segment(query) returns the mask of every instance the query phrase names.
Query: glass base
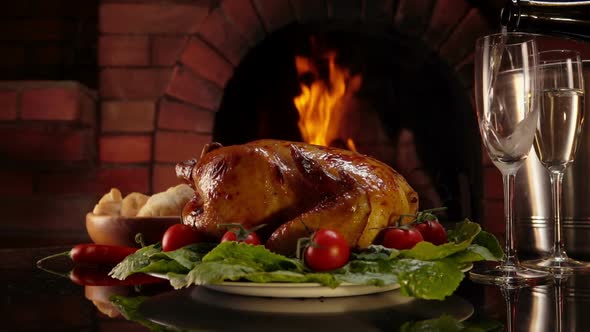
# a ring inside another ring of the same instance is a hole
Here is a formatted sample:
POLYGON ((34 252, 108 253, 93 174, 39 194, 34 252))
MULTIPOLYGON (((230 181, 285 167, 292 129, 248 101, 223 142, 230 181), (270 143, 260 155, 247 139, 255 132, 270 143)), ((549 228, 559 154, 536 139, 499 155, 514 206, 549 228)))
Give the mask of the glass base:
POLYGON ((573 273, 577 271, 590 271, 590 262, 584 262, 573 259, 566 256, 567 257, 550 257, 542 259, 532 260, 522 262, 522 265, 528 268, 538 270, 547 271, 553 273, 562 274, 573 273))
POLYGON ((534 270, 520 266, 508 265, 502 265, 497 263, 494 265, 486 265, 474 267, 469 274, 470 279, 478 283, 498 286, 513 287, 535 286, 553 281, 553 277, 549 272, 534 270))

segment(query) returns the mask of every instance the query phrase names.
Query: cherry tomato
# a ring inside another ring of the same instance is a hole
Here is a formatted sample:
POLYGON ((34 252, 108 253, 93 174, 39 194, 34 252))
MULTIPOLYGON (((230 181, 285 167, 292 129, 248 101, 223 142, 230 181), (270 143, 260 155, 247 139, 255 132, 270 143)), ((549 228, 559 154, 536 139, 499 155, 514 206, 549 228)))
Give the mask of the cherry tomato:
POLYGON ((233 241, 242 242, 253 245, 257 245, 261 244, 260 240, 257 234, 253 232, 250 232, 250 233, 246 235, 245 239, 241 240, 243 239, 238 240, 238 235, 236 231, 230 230, 228 230, 222 237, 220 242, 233 241))
POLYGON ((390 248, 394 248, 399 250, 406 249, 410 249, 414 247, 417 243, 424 241, 424 239, 420 232, 416 229, 412 227, 408 228, 389 228, 385 230, 383 240, 383 246, 390 248))
POLYGON ((231 223, 227 224, 219 224, 218 227, 222 227, 228 229, 222 237, 220 242, 233 241, 241 242, 253 245, 260 245, 261 242, 258 236, 255 232, 259 229, 265 226, 265 224, 258 225, 250 229, 246 229, 243 224, 235 223, 231 223))
POLYGON ((176 224, 169 227, 166 231, 163 236, 162 243, 162 251, 172 251, 184 247, 184 246, 202 241, 202 235, 194 228, 190 226, 183 224, 176 224))
POLYGON ((439 245, 447 242, 447 235, 444 227, 440 224, 438 220, 434 219, 435 220, 430 220, 418 223, 415 227, 421 234, 424 240, 432 243, 436 245, 439 245))
POLYGON ((333 230, 327 229, 320 229, 311 236, 311 244, 305 248, 304 253, 305 264, 314 271, 327 271, 336 269, 342 267, 348 262, 350 254, 350 249, 346 241, 341 234, 333 230))

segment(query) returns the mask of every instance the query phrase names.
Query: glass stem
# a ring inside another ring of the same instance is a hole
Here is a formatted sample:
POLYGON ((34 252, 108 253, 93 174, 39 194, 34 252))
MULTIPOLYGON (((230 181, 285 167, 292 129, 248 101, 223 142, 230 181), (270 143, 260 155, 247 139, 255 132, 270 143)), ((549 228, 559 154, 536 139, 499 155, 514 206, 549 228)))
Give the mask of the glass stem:
POLYGON ((554 286, 555 306, 556 306, 555 310, 556 320, 556 332, 563 332, 563 318, 562 318, 564 306, 563 295, 563 288, 564 280, 561 278, 556 278, 556 282, 554 286))
POLYGON ((554 245, 552 251, 553 257, 559 260, 566 259, 567 255, 564 248, 564 244, 562 236, 561 209, 562 182, 563 178, 563 171, 551 171, 550 175, 552 198, 552 202, 554 218, 554 245))
POLYGON ((514 240, 514 221, 513 210, 514 190, 515 178, 516 174, 513 172, 503 173, 504 206, 505 224, 506 229, 505 232, 505 258, 504 265, 514 267, 518 265, 518 260, 514 240))
POLYGON ((520 291, 520 288, 502 288, 501 290, 505 300, 506 308, 506 325, 507 325, 505 330, 508 332, 517 332, 517 322, 516 320, 518 304, 518 299, 520 291))

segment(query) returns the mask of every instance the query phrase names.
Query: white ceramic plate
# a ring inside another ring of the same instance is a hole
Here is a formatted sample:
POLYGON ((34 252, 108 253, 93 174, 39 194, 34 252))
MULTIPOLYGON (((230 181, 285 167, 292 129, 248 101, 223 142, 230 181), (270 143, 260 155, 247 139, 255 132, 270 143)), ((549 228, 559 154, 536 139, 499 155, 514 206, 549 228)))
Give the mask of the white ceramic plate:
MULTIPOLYGON (((309 298, 332 297, 341 297, 365 295, 386 292, 400 288, 398 284, 393 284, 380 287, 368 285, 361 285, 348 283, 344 283, 335 288, 326 287, 318 283, 265 283, 243 282, 224 282, 217 284, 201 285, 202 287, 221 292, 230 294, 261 297, 286 298, 309 298)), ((167 279, 167 275, 156 273, 149 273, 150 275, 165 279, 167 279)))
MULTIPOLYGON (((213 290, 230 294, 261 297, 284 298, 315 298, 344 297, 374 294, 388 292, 399 288, 399 284, 391 284, 380 287, 376 286, 344 283, 335 288, 326 287, 318 283, 264 283, 242 282, 223 282, 219 284, 201 285, 204 287, 213 290)), ((165 278, 167 277, 161 274, 151 274, 158 277, 165 278)), ((468 272, 472 267, 472 265, 462 271, 468 272)))
POLYGON ((240 295, 264 297, 285 298, 308 298, 331 297, 341 297, 365 295, 386 292, 400 288, 398 284, 387 285, 382 287, 344 283, 335 288, 327 287, 317 283, 263 283, 241 282, 224 282, 220 284, 204 285, 202 286, 214 290, 226 293, 240 295))

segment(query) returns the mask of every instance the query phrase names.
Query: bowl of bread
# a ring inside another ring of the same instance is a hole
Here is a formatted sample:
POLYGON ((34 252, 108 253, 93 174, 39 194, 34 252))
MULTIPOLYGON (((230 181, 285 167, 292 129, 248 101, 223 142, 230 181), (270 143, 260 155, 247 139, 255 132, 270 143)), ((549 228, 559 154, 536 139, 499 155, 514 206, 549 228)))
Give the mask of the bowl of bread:
POLYGON ((194 191, 189 185, 181 184, 150 196, 141 193, 133 192, 123 196, 119 189, 113 188, 100 199, 92 211, 86 215, 86 229, 93 243, 133 247, 140 245, 136 240, 137 234, 141 234, 141 238, 145 244, 151 244, 161 241, 162 236, 169 226, 181 222, 181 212, 184 206, 194 195, 194 191))

